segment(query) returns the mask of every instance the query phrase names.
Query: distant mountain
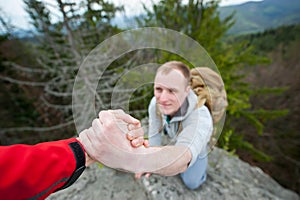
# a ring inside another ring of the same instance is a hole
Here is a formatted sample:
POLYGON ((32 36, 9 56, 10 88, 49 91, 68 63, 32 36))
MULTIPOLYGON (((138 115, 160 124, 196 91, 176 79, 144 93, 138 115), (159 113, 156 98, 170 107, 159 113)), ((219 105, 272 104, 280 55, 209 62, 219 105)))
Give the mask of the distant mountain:
POLYGON ((248 2, 243 4, 231 6, 220 7, 220 15, 222 19, 234 12, 236 13, 234 17, 236 21, 235 25, 230 29, 229 34, 245 34, 259 32, 266 30, 264 29, 274 28, 283 25, 295 24, 300 23, 300 0, 264 0, 260 2, 248 2))

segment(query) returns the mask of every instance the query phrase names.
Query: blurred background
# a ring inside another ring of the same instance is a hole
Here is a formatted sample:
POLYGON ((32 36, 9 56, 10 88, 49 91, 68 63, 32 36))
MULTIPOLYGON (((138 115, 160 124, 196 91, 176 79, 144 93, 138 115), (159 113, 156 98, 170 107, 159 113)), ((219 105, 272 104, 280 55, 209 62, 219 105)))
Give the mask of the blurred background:
MULTIPOLYGON (((0 145, 8 145, 20 143, 30 144, 73 137, 76 133, 72 113, 72 91, 75 78, 80 65, 89 52, 104 40, 120 32, 134 28, 151 26, 169 28, 188 35, 204 47, 217 65, 225 84, 229 102, 225 125, 217 145, 251 164, 260 168, 285 187, 300 193, 300 65, 299 51, 300 47, 300 0, 225 1, 183 0, 124 1, 112 0, 49 0, 45 1, 29 0, 16 0, 8 1, 0 0, 0 78, 1 82, 0 93, 0 145)), ((133 51, 117 59, 109 65, 98 84, 97 93, 101 98, 95 103, 98 110, 111 109, 111 97, 114 87, 121 76, 136 66, 149 63, 163 63, 169 60, 180 60, 192 66, 184 59, 165 51, 154 49, 145 49, 133 51)), ((148 104, 153 94, 152 85, 146 85, 130 91, 122 91, 132 93, 130 100, 130 114, 140 119, 146 118, 148 104)), ((128 81, 134 85, 138 75, 132 74, 128 81)))

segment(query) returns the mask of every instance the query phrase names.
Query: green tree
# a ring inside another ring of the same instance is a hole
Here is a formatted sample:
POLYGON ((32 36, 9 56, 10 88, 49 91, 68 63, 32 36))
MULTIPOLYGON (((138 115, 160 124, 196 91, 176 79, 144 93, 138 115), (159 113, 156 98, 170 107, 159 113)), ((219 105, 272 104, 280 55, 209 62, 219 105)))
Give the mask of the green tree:
POLYGON ((15 36, 14 34, 17 29, 13 26, 6 16, 2 13, 4 15, 0 17, 0 74, 1 86, 0 95, 1 103, 0 114, 3 119, 0 124, 1 129, 0 132, 0 144, 5 145, 27 141, 36 142, 38 141, 38 135, 34 134, 28 135, 26 131, 21 134, 16 130, 16 127, 24 126, 22 127, 34 126, 37 124, 43 124, 43 122, 40 118, 39 114, 36 110, 33 103, 36 99, 32 96, 28 96, 26 92, 29 85, 36 85, 36 82, 28 82, 28 80, 32 74, 36 73, 35 69, 31 70, 30 69, 31 75, 25 72, 29 69, 20 66, 20 62, 24 66, 32 66, 35 64, 32 53, 28 44, 15 36), (11 130, 8 132, 4 130, 11 130))
MULTIPOLYGON (((21 63, 16 63, 11 59, 9 65, 14 66, 15 72, 13 73, 19 75, 18 79, 13 79, 7 75, 5 79, 14 84, 18 84, 29 98, 34 96, 36 100, 33 104, 43 119, 45 126, 43 127, 38 127, 41 123, 35 127, 30 125, 26 127, 12 128, 2 128, 1 132, 5 133, 23 131, 38 132, 41 136, 40 141, 50 140, 73 136, 74 132, 72 110, 72 92, 74 80, 79 67, 84 58, 92 49, 106 38, 121 31, 110 23, 117 11, 121 11, 123 7, 117 7, 113 4, 105 0, 93 0, 71 1, 56 0, 50 3, 37 0, 23 0, 26 6, 26 10, 30 17, 30 21, 34 28, 33 34, 30 39, 30 46, 25 47, 30 51, 30 56, 34 62, 26 66, 21 63), (41 134, 44 132, 50 133, 56 131, 61 133, 54 138, 49 134, 41 134), (20 81, 20 79, 26 77, 26 81, 20 81)), ((31 143, 31 141, 25 140, 22 142, 31 143)))

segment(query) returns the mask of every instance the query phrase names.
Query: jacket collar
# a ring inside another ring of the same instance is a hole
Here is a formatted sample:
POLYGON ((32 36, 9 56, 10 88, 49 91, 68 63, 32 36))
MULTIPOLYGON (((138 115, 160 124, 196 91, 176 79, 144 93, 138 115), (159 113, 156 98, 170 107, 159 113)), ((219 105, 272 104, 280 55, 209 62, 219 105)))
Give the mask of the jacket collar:
MULTIPOLYGON (((195 93, 191 90, 190 91, 187 97, 182 105, 172 118, 170 121, 170 123, 178 121, 181 121, 185 119, 194 109, 197 103, 197 97, 195 93)), ((164 120, 168 119, 166 115, 163 115, 164 120)))

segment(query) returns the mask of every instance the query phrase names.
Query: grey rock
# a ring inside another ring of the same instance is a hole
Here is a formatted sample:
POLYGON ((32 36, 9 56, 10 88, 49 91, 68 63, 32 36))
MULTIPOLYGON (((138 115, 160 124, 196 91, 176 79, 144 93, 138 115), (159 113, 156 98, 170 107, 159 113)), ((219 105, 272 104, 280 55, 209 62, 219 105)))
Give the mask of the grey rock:
POLYGON ((70 187, 64 190, 59 191, 49 196, 47 199, 52 200, 64 200, 68 199, 77 200, 85 200, 102 199, 100 200, 122 199, 126 200, 133 199, 147 199, 145 192, 141 186, 135 180, 133 174, 118 171, 106 167, 100 168, 95 164, 90 167, 86 169, 79 179, 70 187))
POLYGON ((143 178, 139 180, 135 180, 133 174, 114 170, 106 167, 100 168, 95 164, 88 168, 83 174, 71 187, 53 194, 46 199, 51 200, 64 200, 68 199, 77 200, 92 200, 96 199, 107 200, 120 199, 125 200, 129 199, 142 200, 159 200, 163 199, 168 200, 300 200, 299 195, 291 190, 285 189, 259 168, 251 166, 247 163, 221 149, 215 148, 209 155, 209 166, 207 172, 207 181, 198 189, 193 191, 186 188, 183 184, 179 176, 165 177, 157 175, 151 175, 150 178, 143 178))

